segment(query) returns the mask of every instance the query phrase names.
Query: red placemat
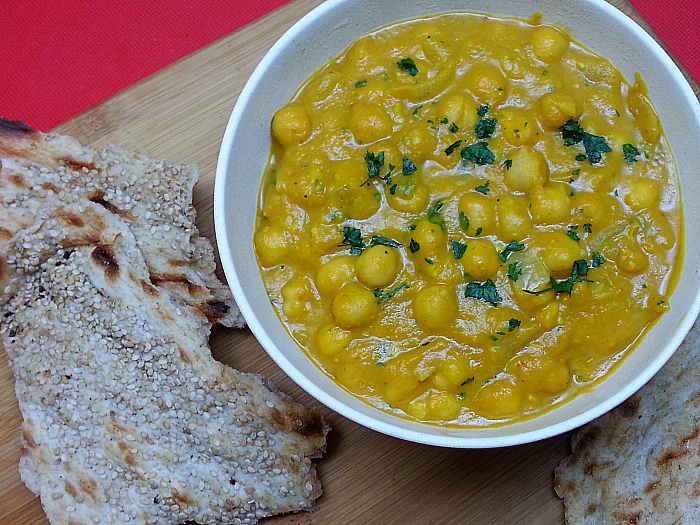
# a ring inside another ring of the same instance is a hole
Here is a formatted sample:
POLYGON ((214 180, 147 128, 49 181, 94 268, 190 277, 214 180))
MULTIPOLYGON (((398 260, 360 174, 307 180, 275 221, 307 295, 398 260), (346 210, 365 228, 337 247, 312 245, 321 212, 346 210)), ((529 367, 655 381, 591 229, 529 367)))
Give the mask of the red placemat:
MULTIPOLYGON (((186 2, 167 2, 163 0, 28 0, 0 0, 0 20, 4 25, 0 35, 0 116, 23 120, 44 131, 72 117, 145 77, 269 12, 290 0, 234 0, 228 3, 215 0, 190 0, 186 2)), ((700 0, 630 0, 696 80, 700 80, 700 0)))
POLYGON ((0 0, 0 19, 3 27, 0 33, 0 117, 23 120, 42 130, 46 130, 78 114, 139 80, 273 10, 290 0, 234 0, 229 2, 217 0, 188 0, 184 2, 153 0, 0 0))
POLYGON ((666 43, 669 48, 696 81, 700 82, 700 0, 630 0, 639 13, 646 19, 660 38, 666 43))

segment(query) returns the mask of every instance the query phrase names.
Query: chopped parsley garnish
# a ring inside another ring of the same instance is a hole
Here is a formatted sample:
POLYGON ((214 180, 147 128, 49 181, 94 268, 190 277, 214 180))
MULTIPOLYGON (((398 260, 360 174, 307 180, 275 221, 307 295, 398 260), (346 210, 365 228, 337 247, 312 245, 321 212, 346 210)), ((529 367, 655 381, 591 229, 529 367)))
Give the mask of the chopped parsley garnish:
POLYGON ((380 178, 380 171, 384 164, 384 153, 383 151, 376 155, 372 152, 368 151, 365 156, 365 160, 367 165, 368 177, 360 186, 367 184, 374 178, 380 178))
POLYGON ((377 245, 382 245, 391 247, 399 249, 403 246, 398 242, 394 240, 379 236, 373 236, 370 242, 370 247, 377 245))
POLYGON ((496 333, 497 335, 501 335, 502 336, 507 334, 505 332, 497 331, 496 333))
POLYGON ((475 129, 476 134, 479 139, 483 139, 491 137, 495 130, 496 123, 496 119, 492 118, 483 118, 480 122, 476 124, 475 129))
POLYGON ((462 392, 457 395, 457 397, 460 399, 465 399, 466 395, 466 393, 462 392))
POLYGON ((665 304, 665 301, 663 300, 659 300, 657 303, 657 305, 661 305, 665 304))
POLYGON ((592 233, 592 226, 590 223, 586 223, 583 225, 583 229, 588 233, 592 233))
POLYGON ((351 247, 350 252, 353 255, 359 255, 362 251, 364 247, 364 244, 362 240, 362 235, 360 230, 353 227, 347 226, 342 229, 342 231, 344 238, 343 243, 337 245, 340 247, 349 246, 351 247))
POLYGON ((379 304, 383 303, 383 302, 397 294, 400 291, 405 288, 409 288, 409 284, 405 282, 404 282, 388 292, 379 298, 376 302, 379 304))
POLYGON ((403 159, 403 166, 402 171, 405 175, 409 176, 416 172, 418 170, 417 169, 414 163, 407 158, 405 156, 403 159))
POLYGON ((482 117, 485 116, 488 111, 489 107, 488 105, 481 105, 478 110, 477 113, 478 115, 482 117))
POLYGON ((457 125, 453 122, 454 123, 450 123, 449 128, 448 128, 451 133, 456 133, 458 130, 459 129, 457 125))
POLYGON ((451 243, 453 249, 454 257, 457 260, 461 259, 464 254, 467 247, 466 245, 458 241, 457 241, 452 240, 451 243))
POLYGON ((572 170, 572 175, 579 175, 581 171, 581 169, 579 168, 577 169, 573 171, 572 170))
POLYGON ((562 130, 562 137, 567 147, 582 142, 586 153, 585 155, 577 155, 575 160, 585 160, 587 157, 591 164, 595 164, 601 161, 602 157, 601 153, 611 152, 612 150, 603 137, 584 132, 576 120, 570 120, 558 128, 562 130))
POLYGON ((412 115, 416 115, 420 109, 424 106, 420 105, 416 107, 412 113, 412 115))
POLYGON ((446 117, 439 121, 439 122, 443 124, 447 124, 449 121, 450 120, 446 117))
POLYGON ((503 163, 506 167, 507 171, 508 170, 512 167, 512 163, 513 163, 512 159, 506 159, 503 163))
POLYGON ((465 296, 481 299, 495 306, 502 300, 495 285, 491 279, 489 279, 483 283, 475 281, 468 284, 465 292, 465 296))
POLYGON ((631 164, 637 161, 636 156, 638 156, 640 153, 636 147, 631 144, 624 144, 622 148, 623 148, 624 158, 627 163, 631 164))
POLYGON ((440 213, 440 212, 444 205, 443 201, 437 200, 431 207, 428 212, 428 219, 430 223, 436 224, 444 228, 444 217, 440 213))
POLYGON ((520 327, 521 323, 521 321, 515 318, 511 318, 509 321, 508 327, 508 331, 511 332, 516 329, 520 327))
POLYGON ((496 341, 498 341, 498 337, 497 337, 493 335, 489 336, 491 340, 496 341))
POLYGON ((460 212, 459 215, 459 223, 461 228, 466 231, 469 227, 469 220, 464 212, 460 212))
POLYGON ((463 141, 461 140, 457 140, 446 148, 444 151, 447 155, 449 155, 454 152, 455 149, 461 145, 463 141))
POLYGON ((463 149, 461 153, 462 158, 467 161, 473 162, 478 165, 493 164, 495 156, 486 142, 478 142, 478 143, 470 145, 463 149))
POLYGON ((475 233, 475 236, 479 236, 482 232, 482 227, 478 227, 475 233))
POLYGON ((375 287, 374 292, 375 297, 381 297, 383 293, 382 289, 380 288, 376 288, 375 287))
POLYGON ((365 86, 367 82, 367 80, 363 80, 356 82, 355 86, 356 88, 360 88, 365 86))
POLYGON ((591 268, 597 268, 607 261, 606 260, 602 254, 596 252, 592 252, 591 256, 592 256, 591 268))
POLYGON ((406 71, 409 75, 414 76, 418 73, 418 69, 414 61, 410 58, 404 58, 397 62, 398 67, 402 70, 406 71))
POLYGON ((413 253, 417 252, 420 248, 420 246, 418 242, 416 242, 412 237, 409 244, 409 250, 413 253))
POLYGON ((474 190, 485 195, 487 195, 489 191, 488 187, 490 183, 488 180, 485 184, 475 187, 474 190))
POLYGON ((435 262, 430 259, 426 257, 425 259, 424 257, 425 262, 429 264, 429 265, 433 265, 434 263, 435 262))
POLYGON ((536 291, 525 290, 525 292, 532 294, 537 295, 551 291, 560 292, 571 294, 575 284, 579 282, 595 282, 589 279, 583 277, 587 275, 589 267, 585 260, 582 259, 575 261, 572 270, 572 275, 566 279, 558 281, 552 277, 550 277, 550 287, 542 290, 536 291))
POLYGON ((509 279, 513 281, 513 282, 517 282, 518 278, 522 275, 522 270, 518 268, 518 262, 514 262, 509 264, 508 272, 507 274, 509 279))
POLYGON ((548 70, 544 69, 546 70, 543 70, 542 75, 546 75, 548 74, 548 70))
POLYGON ((474 377, 470 377, 466 379, 461 383, 461 386, 463 386, 474 381, 475 378, 474 377))
POLYGON ((385 364, 381 362, 377 362, 376 365, 381 367, 385 367, 385 364))
POLYGON ((508 244, 504 250, 499 253, 499 258, 505 263, 507 259, 511 252, 520 251, 526 247, 524 245, 520 244, 513 240, 508 244))
POLYGON ((382 200, 381 195, 379 192, 375 192, 374 195, 375 198, 380 204, 382 200))
POLYGON ((576 228, 572 227, 571 226, 567 232, 567 236, 578 243, 580 240, 580 238, 578 234, 574 231, 577 227, 576 225, 576 228))

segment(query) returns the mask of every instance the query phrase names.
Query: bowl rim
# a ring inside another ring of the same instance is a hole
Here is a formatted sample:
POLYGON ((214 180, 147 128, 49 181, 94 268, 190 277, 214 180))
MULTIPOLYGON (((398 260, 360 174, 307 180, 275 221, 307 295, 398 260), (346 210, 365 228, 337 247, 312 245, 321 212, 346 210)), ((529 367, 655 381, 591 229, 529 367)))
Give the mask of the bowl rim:
MULTIPOLYGON (((246 106, 256 89, 264 73, 279 53, 289 45, 322 15, 351 0, 326 0, 297 21, 278 39, 261 60, 247 81, 235 104, 224 133, 217 163, 214 193, 214 215, 216 239, 224 272, 237 304, 249 327, 260 344, 280 368, 305 391, 332 410, 363 426, 387 435, 419 443, 450 448, 497 448, 539 441, 571 430, 591 421, 614 408, 635 393, 654 376, 680 346, 700 312, 700 288, 696 293, 691 306, 682 317, 675 332, 651 366, 645 368, 622 388, 602 402, 575 416, 549 426, 503 436, 471 437, 447 436, 402 428, 366 415, 351 407, 319 387, 303 374, 280 350, 267 333, 252 307, 233 261, 225 211, 225 188, 233 140, 246 106)), ((612 17, 637 37, 645 41, 648 49, 673 77, 669 83, 681 89, 681 93, 695 108, 695 119, 700 127, 700 103, 680 69, 652 36, 624 13, 604 0, 581 0, 581 4, 588 4, 612 17)), ((440 426, 416 422, 432 429, 440 426)), ((383 414, 387 413, 370 405, 374 410, 383 414)))

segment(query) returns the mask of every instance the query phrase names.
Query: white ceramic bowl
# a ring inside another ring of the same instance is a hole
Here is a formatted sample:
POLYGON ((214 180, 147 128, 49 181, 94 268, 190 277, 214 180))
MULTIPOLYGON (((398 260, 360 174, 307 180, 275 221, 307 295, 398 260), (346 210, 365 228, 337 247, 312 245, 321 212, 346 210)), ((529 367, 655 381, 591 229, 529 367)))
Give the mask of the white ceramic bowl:
POLYGON ((551 411, 530 420, 494 428, 472 429, 444 428, 406 420, 374 408, 342 389, 310 360, 289 335, 270 304, 258 268, 252 244, 259 187, 270 149, 270 122, 275 111, 289 100, 304 80, 362 35, 396 21, 459 10, 526 18, 541 10, 544 22, 558 25, 593 51, 611 60, 630 81, 638 70, 648 84, 650 96, 659 113, 679 168, 685 212, 686 240, 700 239, 700 180, 697 175, 700 146, 700 105, 680 71, 657 43, 633 21, 603 0, 523 0, 516 2, 509 0, 329 0, 306 15, 279 39, 256 68, 237 101, 224 135, 217 168, 215 192, 215 220, 218 245, 225 273, 236 300, 254 335, 279 366, 299 385, 325 405, 360 424, 386 434, 421 443, 450 447, 474 448, 506 446, 543 439, 577 427, 614 408, 646 383, 672 355, 694 322, 700 308, 700 242, 686 242, 685 264, 679 284, 670 301, 671 308, 637 348, 612 375, 594 389, 551 411))

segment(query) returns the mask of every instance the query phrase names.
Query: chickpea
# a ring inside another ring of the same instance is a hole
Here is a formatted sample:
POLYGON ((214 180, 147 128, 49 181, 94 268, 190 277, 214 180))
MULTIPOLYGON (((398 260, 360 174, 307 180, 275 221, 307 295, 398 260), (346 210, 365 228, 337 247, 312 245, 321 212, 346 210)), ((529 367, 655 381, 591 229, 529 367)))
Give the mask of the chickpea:
POLYGON ((479 120, 478 112, 479 104, 472 97, 459 93, 451 93, 442 97, 437 107, 437 113, 442 118, 446 118, 450 121, 455 123, 460 129, 473 129, 479 120))
POLYGON ((422 219, 417 224, 412 234, 412 238, 419 243, 420 247, 419 255, 424 255, 433 256, 444 253, 446 249, 446 239, 444 231, 439 225, 432 223, 426 219, 422 219))
POLYGON ((534 187, 540 187, 548 180, 550 172, 548 163, 543 153, 529 146, 524 146, 508 153, 508 157, 512 162, 510 168, 505 171, 504 178, 507 185, 511 190, 526 193, 530 192, 534 187))
POLYGON ((529 235, 532 229, 532 221, 527 210, 527 204, 523 202, 523 198, 504 194, 496 204, 497 215, 502 239, 509 239, 511 240, 522 239, 529 235))
POLYGON ((556 278, 565 278, 570 275, 575 261, 586 258, 587 254, 583 246, 562 232, 552 231, 540 232, 533 238, 532 246, 539 248, 538 255, 545 265, 550 275, 556 278))
POLYGON ((307 278, 298 278, 294 277, 282 286, 280 291, 283 299, 283 303, 282 310, 285 315, 290 318, 297 318, 302 317, 310 311, 312 302, 314 298, 310 283, 307 278))
POLYGON ((578 118, 581 114, 581 110, 580 106, 574 98, 560 91, 555 91, 541 96, 539 103, 540 111, 540 120, 546 127, 557 129, 569 120, 578 118))
POLYGON ((393 180, 397 185, 397 189, 393 194, 390 192, 385 193, 385 197, 390 207, 397 211, 404 213, 418 214, 426 209, 430 201, 430 194, 424 186, 410 177, 403 177, 399 176, 393 180))
POLYGON ((471 67, 465 74, 465 81, 467 89, 473 93, 481 103, 487 103, 491 106, 495 106, 503 101, 507 95, 509 83, 498 67, 486 62, 479 62, 471 67))
POLYGON ((325 324, 318 328, 315 335, 316 345, 320 352, 326 355, 331 355, 336 354, 343 349, 346 348, 352 339, 351 333, 332 324, 325 324))
POLYGON ((453 287, 440 284, 425 286, 418 291, 412 302, 413 316, 416 320, 421 328, 431 330, 450 326, 454 321, 457 315, 458 307, 456 293, 453 287))
POLYGON ((353 281, 355 276, 355 264, 356 258, 348 255, 341 255, 333 258, 322 265, 318 272, 316 280, 316 287, 322 295, 332 297, 347 283, 353 281))
POLYGON ((570 44, 569 38, 563 33, 557 29, 551 26, 539 26, 533 30, 531 43, 534 56, 542 62, 551 63, 559 60, 568 49, 570 44))
POLYGON ((428 413, 427 407, 427 403, 424 395, 423 397, 419 397, 411 401, 404 409, 407 414, 420 421, 425 421, 428 413))
POLYGON ((271 132, 274 139, 284 146, 288 146, 301 143, 308 139, 311 134, 312 126, 310 117, 305 107, 293 103, 280 108, 273 117, 271 125, 271 132))
POLYGON ((649 265, 648 257, 635 240, 625 238, 619 241, 619 247, 615 262, 618 269, 625 273, 632 275, 637 275, 645 271, 649 265))
POLYGON ((535 318, 540 325, 545 330, 550 330, 556 327, 559 323, 559 302, 556 301, 551 302, 535 313, 535 318))
POLYGON ((593 192, 577 192, 571 200, 576 219, 584 223, 587 222, 595 225, 597 223, 603 220, 606 212, 606 207, 598 194, 593 192))
POLYGON ((393 128, 392 122, 387 112, 381 105, 358 102, 352 107, 349 126, 356 140, 361 144, 368 144, 377 141, 386 137, 392 132, 393 128))
POLYGON ((455 351, 451 349, 447 351, 444 361, 430 378, 431 385, 436 389, 444 391, 460 386, 463 381, 473 374, 470 367, 468 358, 460 352, 455 351))
POLYGON ((530 192, 530 213, 535 224, 558 224, 567 221, 570 215, 570 199, 567 186, 563 184, 553 184, 551 183, 544 186, 536 187, 530 192))
POLYGON ((381 208, 381 202, 378 197, 378 193, 374 186, 370 185, 366 185, 355 192, 349 210, 349 214, 353 219, 364 220, 374 215, 381 208))
POLYGON ((454 394, 450 394, 446 392, 439 392, 431 391, 426 398, 427 419, 450 421, 457 418, 461 411, 461 405, 458 398, 454 394))
POLYGON ((524 352, 516 357, 508 365, 508 370, 512 372, 516 378, 525 382, 525 388, 533 392, 555 395, 564 392, 569 384, 571 375, 566 363, 556 360, 540 349, 524 352))
POLYGON ((287 255, 291 235, 280 226, 276 226, 266 225, 257 231, 254 236, 254 241, 256 252, 261 264, 266 267, 270 267, 282 263, 287 255))
POLYGON ((408 373, 397 375, 393 373, 387 373, 387 383, 384 392, 384 398, 390 406, 396 406, 404 400, 415 390, 419 383, 417 379, 412 374, 408 373))
POLYGON ((336 322, 340 327, 345 329, 356 328, 367 324, 372 321, 378 312, 378 307, 374 293, 366 288, 354 282, 350 282, 341 288, 332 303, 331 312, 336 322))
POLYGON ((522 394, 518 388, 508 379, 495 379, 485 384, 477 393, 474 398, 473 405, 474 411, 478 414, 488 419, 495 420, 511 417, 519 413, 522 402, 522 394))
POLYGON ((414 163, 419 162, 435 152, 438 142, 437 136, 434 131, 429 128, 427 124, 417 123, 408 127, 399 143, 399 147, 407 157, 409 157, 414 163))
POLYGON ((375 245, 375 246, 365 249, 359 257, 356 266, 356 272, 359 280, 366 285, 373 288, 382 287, 389 285, 395 280, 402 266, 401 256, 396 248, 382 245, 375 245))
POLYGON ((472 276, 476 281, 484 281, 494 277, 500 268, 501 262, 496 249, 492 242, 487 239, 475 239, 467 242, 467 246, 464 254, 462 258, 464 270, 472 276))
POLYGON ((508 143, 515 146, 530 145, 536 143, 540 135, 536 120, 533 118, 531 113, 521 108, 509 107, 498 110, 498 121, 501 126, 501 134, 508 143))
POLYGON ((313 249, 320 254, 324 253, 328 250, 340 244, 343 240, 343 236, 337 225, 325 224, 321 224, 311 227, 310 233, 313 249))
POLYGON ((461 197, 458 203, 458 210, 460 214, 464 213, 469 222, 469 226, 465 232, 471 236, 476 236, 477 232, 480 228, 480 235, 489 235, 494 233, 496 229, 496 210, 494 204, 494 199, 477 192, 468 192, 461 197))
POLYGON ((660 189, 658 183, 652 179, 636 179, 628 182, 628 192, 624 199, 625 203, 634 211, 637 212, 646 209, 657 207, 659 203, 659 197, 660 189))

